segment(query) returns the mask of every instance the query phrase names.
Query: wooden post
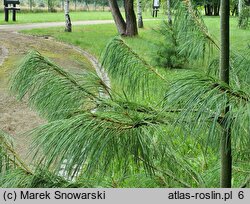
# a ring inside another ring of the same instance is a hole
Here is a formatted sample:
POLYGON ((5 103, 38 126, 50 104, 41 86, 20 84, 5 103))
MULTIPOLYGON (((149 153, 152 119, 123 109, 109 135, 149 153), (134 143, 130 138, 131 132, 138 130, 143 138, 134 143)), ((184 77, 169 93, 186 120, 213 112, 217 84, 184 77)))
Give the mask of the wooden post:
POLYGON ((6 4, 4 9, 5 15, 5 21, 8 22, 9 17, 9 13, 8 6, 6 4))
POLYGON ((13 8, 13 13, 12 20, 15 21, 16 21, 16 12, 15 7, 16 9, 16 4, 13 4, 14 10, 13 8))

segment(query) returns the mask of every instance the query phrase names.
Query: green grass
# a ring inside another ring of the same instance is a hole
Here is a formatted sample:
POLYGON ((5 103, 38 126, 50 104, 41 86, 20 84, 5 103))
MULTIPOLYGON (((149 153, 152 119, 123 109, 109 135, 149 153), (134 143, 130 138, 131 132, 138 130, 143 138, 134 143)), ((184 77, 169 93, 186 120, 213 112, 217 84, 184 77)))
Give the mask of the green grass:
MULTIPOLYGON (((97 57, 100 57, 102 51, 105 47, 108 41, 118 34, 115 25, 111 24, 104 25, 97 25, 77 26, 73 26, 73 32, 71 33, 64 32, 64 28, 59 28, 40 29, 26 30, 21 32, 23 33, 30 34, 40 36, 51 36, 60 41, 67 42, 76 45, 89 52, 97 57)), ((142 53, 144 57, 150 59, 150 54, 152 51, 156 51, 155 43, 153 41, 154 39, 159 41, 159 34, 152 29, 152 28, 156 29, 161 23, 160 19, 159 21, 151 21, 145 22, 145 28, 139 30, 139 37, 134 38, 130 39, 129 38, 125 38, 128 43, 137 51, 142 53)))
MULTIPOLYGON (((237 25, 238 25, 238 18, 234 17, 231 17, 230 20, 230 35, 231 45, 231 49, 235 51, 237 50, 240 51, 244 50, 249 47, 250 43, 250 31, 249 29, 243 30, 245 29, 239 29, 237 25)), ((220 21, 219 17, 204 17, 205 22, 208 27, 211 34, 213 34, 218 40, 220 37, 220 33, 219 35, 220 29, 220 21)))
MULTIPOLYGON (((46 12, 40 13, 23 13, 20 11, 17 15, 17 20, 16 22, 12 22, 12 15, 11 13, 9 17, 10 19, 8 23, 4 22, 4 13, 0 13, 0 24, 19 24, 29 23, 50 22, 62 22, 65 20, 63 12, 50 13, 46 12)), ((108 20, 112 19, 112 15, 111 12, 93 11, 79 11, 75 12, 71 12, 70 15, 72 21, 93 20, 108 20)), ((150 12, 146 12, 143 14, 144 18, 152 18, 150 12)), ((159 14, 159 18, 163 18, 164 16, 163 14, 159 14)))
MULTIPOLYGON (((88 51, 98 57, 99 57, 107 42, 113 37, 117 35, 117 31, 115 25, 99 25, 77 26, 73 26, 73 33, 68 33, 64 32, 64 28, 35 29, 27 31, 21 31, 24 33, 40 36, 48 35, 53 37, 58 40, 76 45, 83 49, 88 51)), ((156 44, 161 42, 162 38, 154 29, 157 29, 161 24, 161 20, 157 21, 152 21, 144 22, 145 28, 139 30, 139 36, 135 38, 126 38, 126 42, 137 52, 143 56, 146 60, 150 61, 157 52, 157 48, 156 44)), ((237 27, 237 18, 231 18, 231 48, 234 50, 243 50, 247 48, 250 43, 250 30, 242 30, 237 27)), ((219 17, 205 17, 204 20, 208 27, 211 34, 219 41, 219 35, 220 30, 219 21, 219 17)))
MULTIPOLYGON (((115 25, 109 24, 104 25, 99 25, 77 26, 73 26, 73 33, 68 33, 64 32, 64 28, 35 29, 21 32, 25 33, 40 36, 51 36, 58 40, 78 46, 92 54, 98 58, 100 58, 101 54, 105 47, 108 41, 118 34, 115 25)), ((139 36, 134 38, 124 38, 125 40, 133 50, 141 56, 152 65, 155 66, 154 58, 157 53, 158 47, 161 43, 163 38, 160 34, 155 31, 158 29, 162 22, 160 19, 159 21, 148 21, 144 22, 145 26, 143 29, 139 29, 139 36)), ((242 30, 237 27, 237 18, 231 18, 231 47, 234 51, 238 50, 239 51, 245 50, 250 43, 250 30, 242 30)), ((219 17, 205 17, 204 20, 208 27, 211 34, 219 41, 220 35, 219 17)), ((178 76, 186 74, 189 70, 181 69, 168 70, 159 68, 160 72, 165 75, 165 77, 171 81, 178 76)), ((217 52, 213 53, 216 54, 217 52)))
MULTIPOLYGON (((21 13, 17 13, 17 21, 14 23, 19 23, 17 24, 24 23, 29 23, 48 22, 61 22, 65 20, 64 18, 64 14, 63 12, 51 13, 46 12, 44 13, 25 13, 19 12, 21 13)), ((71 12, 70 14, 72 21, 89 20, 105 20, 112 19, 112 16, 110 12, 91 12, 84 11, 80 12, 71 12)), ((10 14, 10 19, 8 23, 4 22, 4 13, 1 13, 0 16, 0 20, 1 18, 0 24, 6 24, 13 23, 10 14)))

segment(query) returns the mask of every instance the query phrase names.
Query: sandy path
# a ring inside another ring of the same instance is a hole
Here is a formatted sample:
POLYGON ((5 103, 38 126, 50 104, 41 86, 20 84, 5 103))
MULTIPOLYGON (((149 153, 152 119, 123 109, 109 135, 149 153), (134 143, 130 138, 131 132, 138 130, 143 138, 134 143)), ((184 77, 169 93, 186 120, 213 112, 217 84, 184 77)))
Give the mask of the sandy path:
MULTIPOLYGON (((27 30, 37 28, 43 28, 56 27, 65 26, 65 22, 46 22, 44 23, 40 23, 22 24, 2 25, 0 25, 0 31, 12 31, 27 30)), ((74 27, 76 25, 90 25, 107 24, 111 24, 115 22, 112 20, 86 20, 84 21, 76 21, 72 22, 72 26, 74 27)), ((158 21, 163 19, 143 19, 143 21, 158 21)))
POLYGON ((39 117, 35 111, 29 108, 26 101, 19 102, 8 92, 8 80, 10 75, 24 55, 28 53, 32 49, 38 50, 39 52, 48 57, 71 72, 77 73, 82 72, 86 69, 93 69, 92 63, 94 64, 93 60, 87 60, 87 54, 83 55, 84 51, 78 50, 73 47, 56 41, 52 39, 46 39, 42 37, 28 36, 9 31, 1 31, 0 34, 0 129, 1 129, 13 135, 17 151, 25 160, 27 160, 26 155, 31 139, 26 137, 25 132, 34 128, 46 122, 46 121, 39 117), (66 58, 61 56, 68 56, 66 58))
POLYGON ((3 46, 0 45, 0 67, 2 65, 4 61, 8 56, 8 49, 3 46))
MULTIPOLYGON (((27 30, 37 28, 43 28, 56 27, 65 26, 65 22, 47 22, 43 23, 38 23, 24 24, 0 25, 0 31, 12 31, 27 30)), ((112 20, 87 20, 85 21, 78 21, 72 22, 72 26, 79 25, 88 25, 105 24, 111 24, 115 22, 112 20)))

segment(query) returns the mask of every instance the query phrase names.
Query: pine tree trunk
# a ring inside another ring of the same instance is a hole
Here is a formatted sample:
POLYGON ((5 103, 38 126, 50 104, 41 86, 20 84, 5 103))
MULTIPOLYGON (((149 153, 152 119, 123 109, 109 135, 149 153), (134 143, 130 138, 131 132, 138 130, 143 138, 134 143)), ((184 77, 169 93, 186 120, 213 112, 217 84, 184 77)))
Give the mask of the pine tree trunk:
POLYGON ((66 32, 70 32, 72 31, 72 27, 70 18, 69 13, 69 0, 65 0, 64 3, 65 20, 65 30, 66 32))
POLYGON ((133 0, 125 0, 124 3, 125 12, 126 20, 126 36, 130 36, 130 37, 138 35, 138 32, 136 20, 136 16, 134 11, 134 7, 133 0))
MULTIPOLYGON (((228 84, 229 84, 229 62, 230 50, 229 29, 229 20, 230 8, 230 4, 229 0, 221 0, 221 32, 221 43, 220 64, 220 76, 222 81, 228 84)), ((225 124, 225 122, 222 122, 221 149, 221 188, 230 188, 231 186, 232 170, 232 165, 231 144, 231 129, 228 124, 225 124)), ((224 115, 227 115, 230 110, 229 106, 225 108, 224 115)))
POLYGON ((125 35, 126 33, 126 24, 122 16, 116 0, 109 0, 109 4, 112 14, 114 20, 118 31, 120 35, 125 35))
POLYGON ((137 0, 137 4, 138 18, 138 26, 139 28, 143 28, 143 22, 142 13, 141 0, 137 0))
POLYGON ((172 25, 172 21, 171 10, 171 0, 167 0, 167 11, 168 21, 169 25, 172 25))

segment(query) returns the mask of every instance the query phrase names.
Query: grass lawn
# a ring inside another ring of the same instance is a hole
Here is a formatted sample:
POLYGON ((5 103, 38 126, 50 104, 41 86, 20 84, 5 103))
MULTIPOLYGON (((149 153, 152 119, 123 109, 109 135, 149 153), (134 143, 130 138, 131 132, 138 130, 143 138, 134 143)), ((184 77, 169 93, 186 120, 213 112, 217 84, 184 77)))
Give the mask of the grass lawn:
MULTIPOLYGON (((37 29, 22 31, 24 33, 40 36, 51 36, 58 40, 78 46, 92 54, 98 58, 100 58, 101 54, 105 47, 108 41, 118 34, 115 25, 109 24, 104 25, 99 25, 77 26, 73 26, 73 33, 68 33, 64 32, 64 28, 61 27, 45 29, 37 29)), ((139 30, 139 36, 134 38, 124 38, 124 39, 134 51, 144 58, 149 63, 154 66, 154 56, 157 55, 158 46, 161 44, 163 37, 156 31, 163 21, 159 20, 160 21, 147 21, 143 23, 145 24, 144 28, 139 30)), ((245 50, 250 43, 250 30, 241 30, 237 28, 237 18, 231 18, 231 48, 235 51, 245 50)), ((204 20, 209 29, 211 33, 217 40, 219 42, 220 35, 219 17, 205 17, 204 20)), ((159 67, 159 71, 170 81, 174 79, 179 76, 185 75, 190 70, 180 69, 174 69, 170 70, 159 67)), ((205 69, 204 65, 202 64, 197 66, 205 69)), ((214 56, 218 54, 217 52, 214 52, 214 56)))
MULTIPOLYGON (((35 29, 22 31, 22 33, 30 34, 40 36, 51 36, 61 41, 70 43, 76 45, 89 52, 97 57, 100 57, 102 51, 105 47, 108 41, 118 34, 115 25, 111 24, 104 25, 99 25, 77 26, 73 26, 73 32, 71 33, 64 32, 64 28, 35 29)), ((141 51, 145 57, 148 57, 152 51, 151 49, 148 49, 149 43, 152 47, 156 45, 151 41, 155 38, 156 40, 159 39, 159 34, 151 29, 156 28, 160 25, 161 21, 156 21, 152 22, 148 21, 150 22, 145 22, 145 28, 140 30, 139 29, 140 34, 139 37, 133 38, 134 39, 125 38, 128 43, 132 45, 132 47, 139 51, 141 51), (145 41, 149 41, 146 44, 145 41)))
MULTIPOLYGON (((231 49, 235 51, 237 50, 240 51, 244 50, 249 47, 250 43, 250 29, 245 29, 247 30, 241 29, 239 29, 237 25, 238 25, 238 18, 234 17, 231 17, 230 22, 230 35, 231 45, 231 49)), ((219 42, 220 35, 219 33, 220 31, 220 21, 219 17, 204 17, 204 20, 209 29, 210 33, 214 35, 219 42)))
MULTIPOLYGON (((100 57, 102 51, 105 47, 106 43, 113 37, 117 35, 117 31, 115 25, 108 24, 110 25, 99 25, 77 26, 73 26, 73 33, 68 33, 64 32, 64 28, 32 29, 34 30, 21 31, 24 33, 40 36, 48 35, 53 37, 61 41, 70 43, 76 45, 89 52, 97 57, 100 57)), ((139 54, 144 57, 148 62, 152 61, 153 56, 157 54, 157 44, 161 43, 162 38, 160 34, 155 31, 161 24, 161 20, 157 21, 150 21, 144 22, 145 28, 139 30, 139 36, 135 38, 125 38, 126 42, 139 54)), ((234 51, 237 50, 244 50, 249 46, 250 42, 250 30, 244 30, 237 28, 237 18, 231 18, 231 47, 234 51)), ((210 32, 217 40, 219 42, 220 29, 219 22, 219 17, 205 17, 204 19, 206 24, 208 27, 210 32)))
MULTIPOLYGON (((65 20, 63 12, 50 13, 46 12, 40 13, 23 13, 20 11, 17 15, 17 20, 16 22, 12 22, 12 15, 11 13, 9 18, 10 18, 8 23, 4 22, 4 13, 0 13, 0 24, 17 24, 29 23, 48 22, 62 22, 65 20)), ((72 21, 93 20, 107 20, 112 19, 112 15, 111 12, 93 11, 79 11, 75 12, 71 12, 70 15, 72 21)), ((146 12, 143 14, 144 18, 152 18, 152 17, 150 12, 146 12)), ((162 18, 165 16, 164 15, 160 13, 158 18, 162 18)))

